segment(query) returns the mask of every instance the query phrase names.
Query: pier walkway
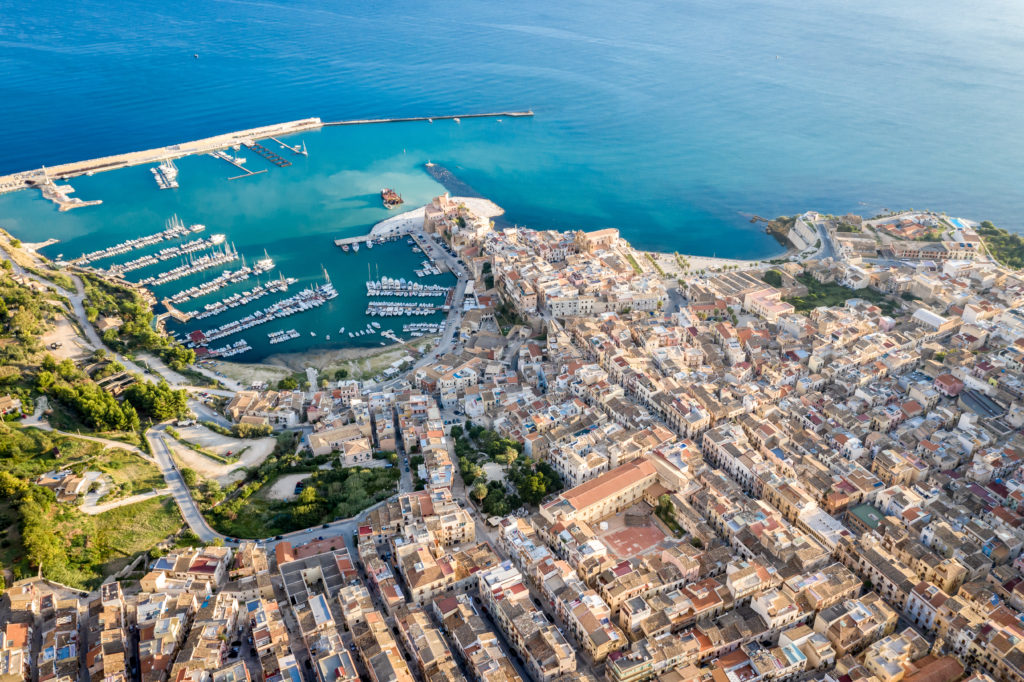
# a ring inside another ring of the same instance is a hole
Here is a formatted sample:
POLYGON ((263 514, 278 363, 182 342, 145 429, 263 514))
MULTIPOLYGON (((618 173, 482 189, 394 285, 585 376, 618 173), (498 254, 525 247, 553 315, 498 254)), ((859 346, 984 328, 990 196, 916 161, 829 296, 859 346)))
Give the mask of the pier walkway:
POLYGON ((414 122, 463 119, 507 117, 511 118, 532 117, 535 113, 531 110, 515 111, 449 115, 433 116, 403 117, 326 122, 322 123, 323 127, 334 126, 360 125, 369 124, 414 122))

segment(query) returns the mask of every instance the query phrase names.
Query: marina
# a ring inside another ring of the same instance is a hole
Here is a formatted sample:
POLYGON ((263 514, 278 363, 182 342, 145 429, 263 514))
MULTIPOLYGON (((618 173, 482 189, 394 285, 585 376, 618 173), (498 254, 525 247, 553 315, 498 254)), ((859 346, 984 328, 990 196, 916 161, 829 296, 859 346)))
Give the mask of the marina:
POLYGON ((205 356, 209 357, 227 358, 253 350, 247 341, 243 339, 232 344, 216 349, 209 349, 205 356))
POLYGON ((297 279, 291 278, 282 278, 272 280, 265 285, 258 285, 249 291, 233 294, 215 303, 207 304, 202 311, 194 314, 194 319, 203 319, 221 314, 233 308, 248 304, 273 293, 282 293, 292 284, 296 283, 297 279))
POLYGON ((426 260, 421 263, 421 268, 415 270, 415 274, 420 278, 433 275, 441 275, 441 270, 437 268, 433 262, 429 260, 426 260))
POLYGON ((112 276, 117 276, 177 257, 184 256, 222 244, 226 238, 224 234, 215 234, 207 238, 197 239, 175 247, 168 247, 155 254, 145 256, 120 264, 113 264, 105 270, 105 274, 112 276))
POLYGON ((221 251, 214 251, 209 254, 193 259, 171 270, 140 280, 137 284, 148 287, 161 285, 225 264, 239 260, 239 255, 232 245, 228 244, 221 251))
POLYGON ((192 233, 197 233, 205 230, 205 225, 195 224, 186 227, 176 215, 167 221, 164 230, 158 233, 124 241, 107 248, 84 254, 70 262, 76 265, 86 265, 96 261, 125 254, 131 251, 146 248, 165 240, 181 238, 192 233))
POLYGON ((338 295, 332 284, 328 282, 305 289, 296 295, 282 300, 262 310, 240 319, 225 324, 207 331, 194 331, 189 334, 188 347, 204 347, 214 341, 272 321, 317 308, 338 295))
POLYGON ((367 296, 371 297, 380 296, 407 297, 445 297, 452 291, 452 287, 433 284, 422 284, 415 282, 408 282, 403 278, 396 279, 384 277, 379 280, 366 281, 367 296))
POLYGON ((150 169, 158 186, 161 190, 168 189, 175 189, 179 187, 177 180, 178 170, 172 159, 164 160, 159 166, 150 169))
POLYGON ((396 302, 390 301, 371 301, 366 308, 366 315, 370 316, 385 317, 408 316, 423 316, 435 314, 444 310, 446 306, 440 306, 430 303, 396 302))
POLYGON ((257 275, 267 272, 274 267, 274 261, 268 257, 257 261, 254 266, 246 266, 243 259, 243 267, 235 271, 226 270, 213 280, 178 292, 166 299, 175 304, 210 294, 231 284, 239 283, 257 275))
POLYGON ((295 339, 300 337, 300 335, 296 330, 292 329, 291 330, 285 331, 272 332, 268 334, 268 339, 270 344, 276 344, 295 339))

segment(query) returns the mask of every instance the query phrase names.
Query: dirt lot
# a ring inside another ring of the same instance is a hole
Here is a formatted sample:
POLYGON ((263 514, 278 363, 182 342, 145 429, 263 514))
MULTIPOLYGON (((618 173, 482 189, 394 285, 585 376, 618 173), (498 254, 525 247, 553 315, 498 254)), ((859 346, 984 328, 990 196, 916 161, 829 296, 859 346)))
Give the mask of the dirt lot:
POLYGON ((201 477, 214 478, 223 485, 238 479, 242 474, 238 469, 259 465, 273 451, 276 440, 271 437, 259 439, 239 439, 223 436, 198 425, 176 429, 182 438, 214 453, 223 456, 229 451, 236 453, 242 452, 241 459, 230 464, 224 464, 176 443, 175 451, 183 466, 194 469, 201 477))
POLYGON ((295 485, 300 481, 308 478, 313 474, 307 473, 291 474, 284 475, 277 479, 270 488, 263 493, 268 499, 285 501, 297 498, 294 492, 295 485))
POLYGON ((244 386, 250 386, 256 383, 265 382, 272 385, 285 378, 291 376, 292 372, 284 368, 261 364, 249 364, 221 361, 210 361, 206 366, 210 369, 238 382, 244 386))
POLYGON ((47 331, 43 336, 41 340, 44 346, 58 361, 68 358, 75 360, 91 353, 91 349, 85 347, 74 325, 65 317, 60 317, 56 322, 53 328, 47 331), (50 345, 55 342, 62 344, 58 349, 51 349, 50 345))

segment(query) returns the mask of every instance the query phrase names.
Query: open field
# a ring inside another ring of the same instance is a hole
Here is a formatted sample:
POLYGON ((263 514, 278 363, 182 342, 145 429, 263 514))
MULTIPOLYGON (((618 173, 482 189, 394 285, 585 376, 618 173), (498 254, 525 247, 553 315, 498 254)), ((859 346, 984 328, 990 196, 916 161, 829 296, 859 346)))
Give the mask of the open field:
POLYGON ((325 377, 333 378, 334 372, 340 369, 347 369, 351 378, 368 378, 375 375, 399 359, 410 353, 409 346, 421 350, 426 346, 434 342, 435 336, 426 336, 404 345, 392 344, 386 347, 374 348, 348 348, 273 355, 265 359, 268 365, 284 368, 293 372, 303 371, 307 367, 315 367, 325 377))
POLYGON ((192 450, 175 441, 168 441, 176 458, 181 466, 193 469, 201 478, 212 478, 225 485, 240 478, 242 468, 259 466, 273 450, 276 442, 273 437, 257 439, 238 439, 218 434, 202 426, 197 426, 177 428, 180 437, 223 457, 228 457, 227 452, 232 452, 235 457, 241 452, 240 459, 229 464, 224 464, 192 450))
POLYGON ((220 373, 244 386, 250 386, 257 383, 265 383, 272 385, 284 378, 291 376, 292 372, 282 367, 260 364, 253 364, 239 363, 227 361, 212 360, 205 363, 209 369, 220 373))
POLYGON ((67 543, 69 563, 66 568, 55 569, 54 574, 46 576, 71 586, 95 588, 105 576, 126 566, 135 554, 150 550, 166 537, 180 529, 183 522, 177 507, 172 498, 157 498, 135 504, 121 507, 91 517, 78 511, 57 511, 54 524, 57 534, 67 543))
POLYGON ((151 491, 164 486, 164 479, 157 466, 133 453, 117 449, 107 449, 103 453, 84 465, 85 469, 99 471, 110 477, 112 484, 110 491, 100 499, 105 503, 125 497, 151 491))

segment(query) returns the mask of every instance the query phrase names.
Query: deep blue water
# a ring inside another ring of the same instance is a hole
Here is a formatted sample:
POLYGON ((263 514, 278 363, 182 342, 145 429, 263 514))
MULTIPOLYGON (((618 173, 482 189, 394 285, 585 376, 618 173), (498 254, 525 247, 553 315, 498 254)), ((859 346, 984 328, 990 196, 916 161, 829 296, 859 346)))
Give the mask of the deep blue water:
MULTIPOLYGON (((427 159, 447 166, 462 180, 506 208, 509 221, 541 228, 617 227, 639 247, 741 257, 768 255, 779 247, 746 218, 816 210, 872 214, 882 208, 933 208, 1024 229, 1021 161, 1024 157, 1024 5, 1016 1, 889 0, 710 0, 481 3, 472 1, 341 3, 336 0, 154 3, 126 0, 92 3, 52 0, 0 6, 0 173, 168 144, 238 129, 312 116, 330 120, 533 108, 536 119, 345 128, 303 135, 311 154, 309 161, 229 184, 227 165, 206 157, 182 161, 182 190, 158 193, 145 167, 74 180, 79 197, 104 199, 104 206, 60 214, 33 192, 0 197, 0 225, 29 240, 62 239, 49 253, 70 255, 158 229, 171 212, 229 235, 249 257, 267 247, 287 274, 312 279, 321 264, 359 280, 328 238, 360 232, 386 215, 373 195, 382 185, 396 186, 413 204, 442 190, 421 169, 427 159)), ((404 255, 394 265, 409 274, 404 255)))
POLYGON ((510 135, 494 134, 473 150, 421 138, 422 127, 402 130, 397 147, 418 147, 507 208, 513 221, 544 227, 619 227, 640 246, 741 256, 762 253, 775 247, 740 215, 789 213, 806 209, 872 211, 882 207, 930 207, 1022 228, 1021 160, 1024 156, 1024 4, 1014 0, 910 0, 898 4, 887 0, 709 0, 486 3, 468 0, 344 3, 334 0, 237 2, 202 0, 168 3, 117 0, 101 3, 49 0, 44 3, 4 2, 0 17, 0 172, 182 141, 230 130, 309 116, 333 119, 462 112, 533 107, 539 116, 510 135))

